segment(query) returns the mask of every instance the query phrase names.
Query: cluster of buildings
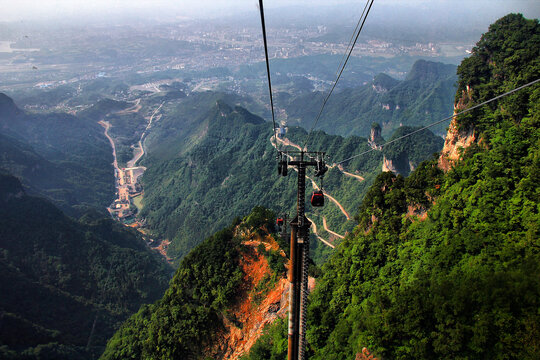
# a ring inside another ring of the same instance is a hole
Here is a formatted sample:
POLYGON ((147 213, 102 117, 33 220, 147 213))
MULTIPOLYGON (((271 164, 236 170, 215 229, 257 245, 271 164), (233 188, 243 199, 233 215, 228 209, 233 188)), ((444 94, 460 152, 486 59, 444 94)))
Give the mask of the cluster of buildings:
POLYGON ((123 168, 115 169, 117 197, 108 209, 109 212, 113 217, 126 224, 135 223, 135 216, 137 212, 137 208, 132 202, 134 198, 142 194, 142 187, 138 182, 138 178, 144 173, 145 167, 132 167, 130 168, 123 168))

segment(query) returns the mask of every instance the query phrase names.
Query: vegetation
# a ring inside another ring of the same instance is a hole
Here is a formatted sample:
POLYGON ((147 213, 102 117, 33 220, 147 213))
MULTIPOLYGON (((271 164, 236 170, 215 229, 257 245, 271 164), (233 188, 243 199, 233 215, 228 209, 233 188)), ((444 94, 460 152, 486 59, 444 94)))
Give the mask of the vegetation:
POLYGON ((263 334, 253 346, 249 352, 240 359, 245 360, 257 360, 261 359, 272 360, 282 360, 287 358, 288 347, 287 336, 287 319, 280 319, 266 327, 263 334))
MULTIPOLYGON (((167 254, 177 263, 203 238, 223 227, 240 213, 245 213, 256 205, 268 207, 281 214, 294 212, 296 180, 292 173, 287 177, 277 177, 275 163, 276 150, 270 144, 271 128, 268 123, 239 106, 230 106, 229 102, 243 102, 242 98, 207 92, 189 96, 181 101, 182 105, 175 109, 173 104, 165 104, 164 116, 156 123, 147 139, 148 155, 142 162, 147 168, 142 180, 145 189, 144 206, 141 213, 155 236, 172 240, 167 254), (205 105, 210 106, 203 111, 205 105)), ((343 165, 348 171, 357 172, 367 180, 362 182, 352 177, 345 176, 336 168, 330 169, 325 177, 324 188, 342 203, 350 213, 360 206, 362 196, 379 170, 382 162, 382 153, 373 152, 364 157, 355 159, 343 165)), ((366 139, 354 136, 346 138, 315 131, 307 145, 310 150, 323 150, 332 155, 329 164, 370 148, 366 139)), ((352 230, 355 221, 348 221, 338 207, 331 204, 310 214, 322 232, 323 215, 332 230, 342 233, 352 230)), ((306 130, 290 127, 287 133, 288 138, 297 143, 302 143, 306 138, 306 130)), ((328 255, 314 238, 314 257, 320 265, 328 255)), ((431 155, 433 148, 423 156, 431 155)), ((311 169, 308 175, 315 179, 311 169)), ((308 181, 308 194, 312 184, 308 181)))
POLYGON ((227 308, 238 299, 238 292, 244 275, 239 265, 245 247, 242 243, 242 230, 247 230, 251 233, 262 231, 264 235, 268 234, 266 229, 273 227, 274 213, 258 206, 243 221, 235 220, 232 225, 216 233, 202 242, 183 259, 178 268, 169 288, 162 299, 151 305, 145 305, 122 326, 109 342, 101 359, 140 359, 145 358, 162 359, 204 358, 213 341, 218 339, 220 332, 224 327, 222 318, 227 315, 227 308))
POLYGON ((84 118, 88 119, 89 121, 93 121, 97 122, 105 117, 108 113, 124 110, 132 105, 124 101, 117 101, 110 99, 106 98, 98 101, 90 107, 78 113, 78 116, 84 118))
MULTIPOLYGON (((481 39, 472 50, 473 56, 466 58, 458 68, 458 74, 460 78, 456 95, 456 101, 460 107, 469 107, 484 101, 532 81, 540 78, 540 26, 537 19, 528 20, 519 14, 510 14, 490 26, 489 31, 481 39)), ((533 87, 508 96, 495 103, 482 107, 459 117, 459 124, 462 129, 468 130, 472 127, 488 136, 488 130, 497 126, 501 118, 511 117, 514 123, 518 124, 527 115, 530 108, 538 104, 538 89, 533 87)))
POLYGON ((5 94, 0 94, 0 136, 2 140, 1 147, 0 167, 17 176, 22 180, 24 186, 32 193, 41 195, 50 199, 64 211, 71 215, 79 216, 91 208, 105 209, 112 199, 114 192, 114 179, 111 165, 112 155, 108 141, 103 134, 103 128, 96 123, 70 115, 61 113, 39 114, 24 113, 5 94))
MULTIPOLYGON (((407 179, 387 172, 378 176, 364 199, 358 215, 359 225, 354 234, 345 239, 323 269, 324 274, 312 296, 308 311, 308 338, 310 359, 351 359, 365 346, 378 357, 397 359, 421 358, 484 359, 532 359, 537 357, 540 346, 539 314, 540 302, 540 221, 537 179, 540 169, 539 157, 540 125, 538 85, 523 96, 531 98, 515 111, 500 104, 482 111, 485 117, 462 118, 460 125, 474 126, 481 140, 464 151, 463 159, 445 174, 437 168, 437 159, 422 163, 407 179)), ((502 37, 521 38, 521 48, 531 48, 538 35, 538 20, 528 21, 517 15, 509 15, 496 22, 482 38, 481 46, 491 49, 502 37), (535 36, 530 35, 531 23, 536 25, 535 36)), ((249 359, 267 359, 280 354, 284 333, 274 328, 254 349, 249 359), (263 355, 255 356, 257 350, 263 355)), ((501 93, 509 84, 498 85, 498 81, 479 73, 469 79, 460 79, 460 83, 470 81, 491 94, 501 93)), ((526 79, 531 68, 538 73, 537 58, 516 65, 516 72, 508 74, 508 82, 526 79)), ((491 62, 476 51, 464 64, 491 62)), ((511 54, 513 50, 504 46, 496 51, 511 54)), ((500 56, 494 52, 491 59, 500 56)))
MULTIPOLYGON (((200 120, 202 134, 196 130, 192 137, 193 141, 184 152, 175 157, 150 163, 143 179, 145 190, 144 207, 142 213, 153 231, 160 237, 172 240, 168 255, 178 261, 196 245, 201 237, 207 236, 235 218, 238 213, 245 213, 258 204, 283 213, 295 207, 295 179, 293 175, 283 178, 276 175, 275 157, 276 151, 270 144, 271 128, 268 123, 239 107, 233 108, 219 100, 200 120)), ((148 153, 165 153, 174 149, 183 148, 171 146, 172 141, 185 141, 185 135, 181 135, 182 140, 169 139, 165 138, 166 148, 154 146, 148 153)), ((329 215, 333 216, 331 224, 341 224, 346 221, 338 209, 328 208, 329 215)), ((334 182, 338 186, 350 185, 356 188, 361 188, 365 185, 354 179, 341 179, 334 182)), ((341 175, 337 173, 327 177, 339 179, 341 175)), ((354 142, 346 142, 352 148, 356 146, 354 142)), ((330 192, 335 190, 332 186, 328 186, 330 192)))
MULTIPOLYGON (((371 125, 374 120, 383 125, 383 135, 387 136, 402 125, 418 126, 433 122, 452 114, 452 101, 455 90, 455 66, 422 60, 418 60, 411 68, 405 80, 399 81, 383 74, 376 76, 372 82, 361 86, 355 85, 334 94, 328 101, 317 127, 331 134, 369 136, 371 125)), ((294 97, 284 106, 288 115, 290 124, 296 121, 305 128, 310 128, 319 108, 324 95, 320 92, 313 92, 307 94, 294 97)), ((434 130, 438 133, 444 133, 444 126, 440 126, 434 130)))
POLYGON ((139 235, 108 219, 103 219, 99 214, 88 213, 78 221, 71 220, 47 200, 26 195, 21 184, 15 177, 0 173, 0 299, 0 311, 2 318, 0 329, 0 357, 4 359, 38 359, 45 358, 88 359, 102 352, 106 341, 126 317, 138 309, 142 303, 152 302, 162 295, 167 285, 171 269, 155 254, 151 254, 139 235))
MULTIPOLYGON (((401 175, 406 176, 426 158, 426 154, 431 154, 436 153, 442 149, 444 142, 443 138, 436 136, 429 130, 425 129, 399 141, 390 144, 384 147, 383 152, 386 159, 392 161, 401 175)), ((395 131, 389 141, 394 140, 418 130, 418 128, 413 128, 404 126, 395 131)))

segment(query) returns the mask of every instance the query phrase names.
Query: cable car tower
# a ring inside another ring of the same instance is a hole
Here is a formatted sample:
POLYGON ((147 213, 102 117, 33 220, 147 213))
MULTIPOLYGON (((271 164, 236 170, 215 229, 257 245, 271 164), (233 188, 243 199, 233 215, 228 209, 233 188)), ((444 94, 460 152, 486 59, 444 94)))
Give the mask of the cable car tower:
MULTIPOLYGON (((305 184, 307 167, 312 166, 316 169, 315 177, 322 177, 328 169, 324 161, 325 152, 314 152, 297 151, 288 153, 279 152, 278 157, 278 175, 287 176, 289 166, 295 167, 298 173, 297 216, 291 221, 290 256, 288 279, 290 283, 289 300, 288 343, 288 360, 305 359, 305 347, 307 298, 309 293, 308 284, 309 252, 309 229, 312 223, 305 217, 305 184)), ((321 191, 314 191, 312 198, 312 205, 321 207, 324 202, 324 196, 321 191)))
MULTIPOLYGON (((277 128, 275 118, 269 62, 263 4, 263 0, 259 0, 259 4, 267 74, 271 109, 272 115, 273 135, 276 148, 278 152, 278 175, 287 176, 289 166, 295 167, 298 173, 297 216, 291 221, 290 254, 290 259, 288 279, 290 283, 289 300, 288 345, 288 360, 304 360, 305 356, 306 335, 306 317, 308 290, 309 246, 309 230, 311 223, 305 216, 305 190, 306 168, 313 165, 316 169, 315 176, 321 178, 328 169, 324 162, 325 152, 311 152, 303 151, 287 152, 279 151, 276 132, 277 128)), ((314 192, 311 198, 311 204, 317 207, 324 206, 324 195, 321 190, 314 192)))

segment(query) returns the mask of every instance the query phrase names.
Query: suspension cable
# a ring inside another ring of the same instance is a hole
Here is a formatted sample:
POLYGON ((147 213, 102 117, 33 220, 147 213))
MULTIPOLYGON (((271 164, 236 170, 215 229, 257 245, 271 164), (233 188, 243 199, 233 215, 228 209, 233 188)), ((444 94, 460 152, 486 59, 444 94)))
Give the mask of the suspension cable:
MULTIPOLYGON (((492 102, 516 92, 525 88, 533 85, 540 82, 540 78, 521 86, 507 92, 485 101, 479 104, 473 106, 460 112, 435 122, 416 130, 412 132, 392 140, 385 143, 380 146, 381 148, 408 137, 413 135, 419 132, 461 115, 471 111, 484 105, 492 102)), ((350 160, 355 158, 366 154, 376 150, 375 147, 371 149, 361 153, 345 159, 339 162, 335 163, 335 165, 339 165, 350 160)))
POLYGON ((355 45, 362 30, 373 3, 375 0, 367 0, 366 5, 362 14, 360 18, 362 21, 362 23, 356 34, 354 41, 351 46, 344 62, 334 83, 331 89, 324 100, 320 110, 308 135, 302 147, 303 150, 306 146, 314 129, 318 122, 321 116, 325 106, 328 100, 332 94, 346 66, 351 55, 355 45), (365 10, 367 6, 367 11, 365 10), (363 21, 362 19, 363 15, 363 21))
POLYGON ((271 81, 268 52, 267 39, 266 35, 265 22, 264 12, 263 5, 263 0, 259 0, 259 5, 261 20, 263 38, 265 54, 266 65, 268 82, 270 99, 272 116, 273 130, 274 141, 276 145, 276 149, 279 153, 277 138, 276 133, 276 126, 273 99, 271 81))

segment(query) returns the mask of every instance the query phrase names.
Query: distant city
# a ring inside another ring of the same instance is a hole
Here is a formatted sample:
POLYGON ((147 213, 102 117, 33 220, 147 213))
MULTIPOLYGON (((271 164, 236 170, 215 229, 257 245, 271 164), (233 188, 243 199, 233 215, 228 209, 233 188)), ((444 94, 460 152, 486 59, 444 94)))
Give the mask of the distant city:
MULTIPOLYGON (((209 22, 185 22, 181 23, 137 26, 96 26, 87 28, 49 29, 42 31, 19 29, 11 31, 11 37, 0 39, 0 90, 10 93, 33 89, 49 90, 67 85, 79 90, 86 82, 102 78, 119 78, 139 90, 145 89, 152 91, 152 86, 169 83, 171 79, 189 80, 193 91, 216 89, 216 80, 229 91, 240 93, 253 91, 244 87, 246 80, 252 80, 263 75, 256 66, 264 60, 260 28, 256 26, 242 27, 209 22)), ((320 73, 320 66, 309 67, 309 63, 319 56, 334 56, 334 68, 347 48, 347 38, 324 25, 315 25, 306 27, 292 26, 269 29, 270 58, 274 61, 300 59, 306 64, 300 67, 292 65, 286 74, 277 71, 277 75, 303 76, 312 81, 315 89, 327 86, 331 79, 330 75, 320 73)), ((384 70, 397 78, 403 77, 410 64, 400 67, 401 57, 444 59, 456 63, 468 54, 474 44, 466 41, 460 43, 438 42, 418 42, 362 38, 356 46, 352 57, 363 58, 386 59, 387 64, 397 59, 395 66, 386 64, 384 70)), ((36 107, 44 111, 44 106, 29 104, 29 108, 36 107)), ((128 99, 130 94, 124 92, 119 98, 128 99)))

